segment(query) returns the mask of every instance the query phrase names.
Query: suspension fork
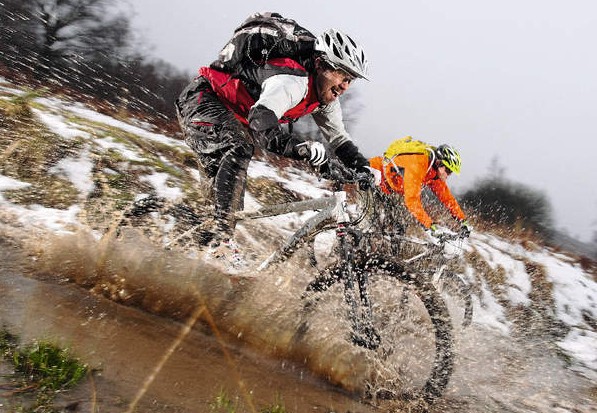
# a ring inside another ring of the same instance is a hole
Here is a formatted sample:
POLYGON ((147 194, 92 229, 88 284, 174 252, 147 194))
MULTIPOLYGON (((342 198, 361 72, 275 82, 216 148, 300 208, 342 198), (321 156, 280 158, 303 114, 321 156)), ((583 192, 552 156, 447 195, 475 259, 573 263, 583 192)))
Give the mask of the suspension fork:
POLYGON ((351 257, 353 265, 353 273, 355 273, 359 288, 359 294, 360 300, 367 312, 367 316, 371 316, 371 304, 368 291, 368 273, 359 266, 355 266, 355 257, 354 253, 355 249, 360 245, 363 234, 358 230, 354 228, 349 228, 348 233, 352 239, 351 252, 352 256, 351 257))
POLYGON ((349 307, 349 318, 351 322, 353 330, 358 330, 359 324, 359 318, 358 304, 355 292, 355 287, 358 282, 356 278, 354 262, 354 255, 350 243, 347 239, 348 232, 344 223, 338 223, 336 230, 337 247, 339 250, 339 256, 341 260, 339 264, 340 270, 340 277, 342 278, 344 285, 344 294, 345 300, 349 307))
POLYGON ((361 237, 360 231, 347 227, 343 224, 339 222, 336 232, 341 261, 341 275, 344 282, 344 288, 345 298, 350 310, 350 317, 356 330, 364 326, 371 325, 372 315, 371 303, 368 292, 368 278, 366 272, 360 270, 355 263, 355 256, 354 247, 358 245, 361 237), (356 289, 358 285, 358 300, 357 302, 356 289))
POLYGON ((355 260, 354 247, 359 245, 362 236, 361 232, 347 224, 351 221, 348 213, 346 199, 346 192, 340 191, 335 193, 336 199, 336 203, 333 213, 336 219, 337 224, 336 231, 336 238, 338 242, 338 247, 340 251, 341 265, 341 275, 344 279, 345 287, 345 297, 355 316, 357 316, 358 305, 354 296, 355 285, 358 285, 359 291, 359 298, 365 313, 360 315, 367 319, 371 320, 371 305, 367 289, 367 275, 362 271, 358 271, 355 265, 355 260), (347 238, 350 237, 350 242, 347 238))
POLYGON ((376 349, 382 340, 373 325, 373 316, 371 303, 368 292, 368 276, 367 272, 362 270, 356 262, 354 247, 359 245, 359 241, 362 235, 359 231, 352 228, 348 228, 341 224, 339 224, 336 231, 337 238, 340 250, 340 257, 342 261, 340 266, 341 276, 343 280, 345 289, 344 290, 345 300, 348 305, 348 316, 351 323, 352 332, 351 337, 353 343, 368 349, 376 349), (358 284, 358 298, 355 288, 358 284))

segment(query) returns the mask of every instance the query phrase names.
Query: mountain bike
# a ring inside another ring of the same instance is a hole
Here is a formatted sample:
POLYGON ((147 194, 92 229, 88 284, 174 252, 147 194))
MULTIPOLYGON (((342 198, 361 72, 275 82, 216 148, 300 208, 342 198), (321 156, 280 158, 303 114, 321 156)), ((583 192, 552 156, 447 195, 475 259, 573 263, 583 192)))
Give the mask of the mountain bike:
MULTIPOLYGON (((428 275, 407 265, 396 256, 385 255, 382 248, 373 248, 379 235, 367 224, 372 219, 375 188, 361 176, 348 171, 339 164, 330 161, 329 171, 326 177, 336 183, 332 195, 319 198, 262 207, 252 211, 236 212, 237 220, 257 219, 294 212, 312 211, 316 212, 275 251, 258 266, 257 271, 264 271, 289 259, 302 245, 312 250, 315 237, 326 231, 333 231, 335 240, 333 248, 334 263, 318 270, 318 275, 308 285, 303 295, 305 312, 310 315, 322 301, 335 301, 334 306, 346 307, 347 337, 356 345, 369 350, 375 367, 369 391, 376 398, 420 397, 429 403, 441 395, 448 383, 452 373, 454 360, 452 326, 447 306, 428 275), (344 189, 346 185, 354 186, 352 193, 344 189)), ((313 267, 317 268, 318 264, 310 252, 313 267)), ((307 319, 301 328, 309 328, 307 319)))
MULTIPOLYGON (((235 214, 238 220, 250 220, 311 211, 312 215, 270 255, 257 266, 256 272, 265 271, 288 260, 300 250, 304 251, 316 275, 307 285, 302 295, 304 319, 296 334, 303 334, 319 311, 337 313, 336 309, 343 309, 344 314, 337 318, 337 330, 355 345, 366 349, 373 371, 368 391, 371 396, 379 399, 418 398, 431 402, 440 396, 448 384, 453 368, 454 358, 452 321, 445 301, 433 284, 433 278, 427 265, 414 265, 437 253, 434 246, 423 244, 427 252, 402 260, 398 247, 416 239, 405 237, 397 218, 392 226, 387 219, 394 213, 391 207, 384 209, 378 190, 362 176, 356 175, 337 162, 330 161, 329 171, 325 177, 335 184, 331 195, 300 201, 264 206, 252 211, 240 211, 235 214), (334 241, 331 254, 326 265, 315 257, 314 249, 317 238, 332 232, 334 241)), ((128 221, 160 210, 175 218, 182 227, 174 234, 169 234, 165 246, 187 243, 205 218, 184 205, 168 205, 161 200, 147 197, 133 204, 124 215, 128 221)))

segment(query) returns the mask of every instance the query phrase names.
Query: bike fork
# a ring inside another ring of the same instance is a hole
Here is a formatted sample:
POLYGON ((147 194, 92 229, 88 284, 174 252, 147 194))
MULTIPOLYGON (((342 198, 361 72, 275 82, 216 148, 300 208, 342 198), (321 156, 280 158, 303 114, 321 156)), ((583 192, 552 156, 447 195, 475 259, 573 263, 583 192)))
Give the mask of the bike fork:
POLYGON ((367 289, 368 278, 365 273, 356 269, 354 263, 354 255, 352 249, 352 245, 346 240, 347 232, 343 224, 339 224, 336 233, 341 254, 342 259, 341 268, 341 272, 344 282, 344 292, 345 300, 348 305, 349 317, 351 324, 352 331, 351 338, 354 343, 362 347, 369 349, 376 349, 380 343, 380 337, 374 328, 371 305, 367 289), (358 298, 355 291, 358 286, 358 298))

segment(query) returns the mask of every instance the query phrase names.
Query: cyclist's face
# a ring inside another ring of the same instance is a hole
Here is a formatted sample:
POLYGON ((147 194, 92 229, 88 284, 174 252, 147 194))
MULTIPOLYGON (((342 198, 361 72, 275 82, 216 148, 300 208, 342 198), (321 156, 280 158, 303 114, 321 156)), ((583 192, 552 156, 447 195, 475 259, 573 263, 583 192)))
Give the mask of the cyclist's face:
POLYGON ((317 95, 320 103, 324 105, 330 104, 345 92, 347 91, 355 77, 342 70, 334 70, 320 66, 317 70, 317 75, 315 81, 317 95))
POLYGON ((437 168, 439 180, 446 181, 451 172, 445 165, 442 165, 437 168))

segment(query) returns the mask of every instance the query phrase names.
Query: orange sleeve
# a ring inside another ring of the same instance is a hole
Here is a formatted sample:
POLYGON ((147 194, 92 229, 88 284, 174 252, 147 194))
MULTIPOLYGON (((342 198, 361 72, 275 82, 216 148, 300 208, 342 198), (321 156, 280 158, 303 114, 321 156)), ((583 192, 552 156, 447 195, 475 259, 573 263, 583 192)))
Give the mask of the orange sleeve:
POLYGON ((465 215, 454 196, 451 192, 446 182, 439 179, 434 179, 430 181, 429 180, 428 185, 437 197, 448 210, 449 210, 453 217, 459 220, 465 220, 465 215))
POLYGON ((370 167, 376 169, 383 173, 383 160, 381 156, 377 156, 379 157, 374 157, 369 160, 370 167))
POLYGON ((425 210, 422 203, 421 196, 422 187, 427 171, 429 164, 428 156, 423 154, 419 155, 402 155, 394 158, 394 163, 399 167, 403 168, 404 177, 403 178, 403 185, 404 201, 405 205, 411 213, 425 228, 429 228, 432 224, 432 220, 425 210))

